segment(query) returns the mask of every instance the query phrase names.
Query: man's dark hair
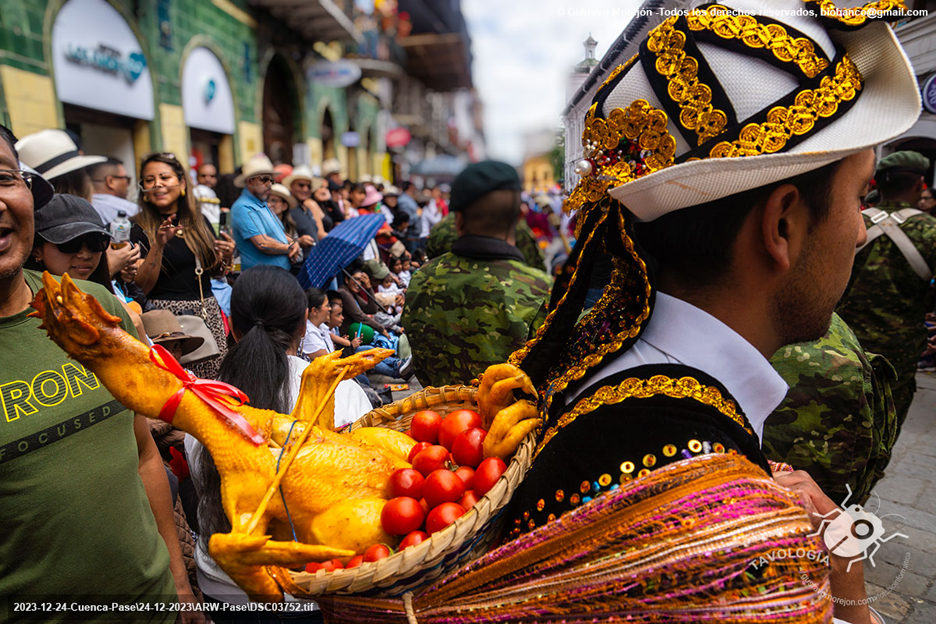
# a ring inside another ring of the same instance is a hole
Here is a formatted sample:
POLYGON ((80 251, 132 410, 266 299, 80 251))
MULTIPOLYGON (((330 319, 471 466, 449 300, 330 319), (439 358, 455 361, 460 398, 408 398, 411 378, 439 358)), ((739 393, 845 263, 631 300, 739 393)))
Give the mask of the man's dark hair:
POLYGON ((401 227, 405 224, 410 224, 410 219, 409 215, 401 210, 394 215, 394 219, 392 224, 392 228, 398 231, 402 231, 401 227))
POLYGON ((400 184, 400 192, 403 193, 407 193, 410 188, 415 186, 412 182, 408 181, 405 181, 400 184))
POLYGON ((883 200, 887 201, 900 196, 912 190, 915 185, 924 177, 921 174, 913 171, 903 170, 885 170, 875 175, 875 180, 877 184, 877 189, 881 195, 883 200))
POLYGON ((481 197, 469 205, 462 211, 463 219, 463 228, 465 233, 486 236, 499 236, 505 234, 516 225, 521 213, 519 192, 510 190, 496 190, 481 197))
POLYGON ((325 294, 331 306, 336 302, 343 305, 343 301, 339 292, 335 290, 327 290, 325 294))
POLYGON ((831 182, 841 162, 837 161, 818 169, 778 182, 699 205, 674 211, 651 222, 634 224, 634 238, 645 253, 649 255, 657 270, 669 271, 677 275, 683 283, 704 286, 711 285, 723 276, 731 262, 735 242, 744 222, 753 210, 764 203, 774 190, 785 184, 792 184, 798 188, 810 209, 813 225, 821 223, 827 218, 830 206, 831 182))
POLYGON ((113 168, 124 164, 123 161, 113 157, 108 157, 105 161, 87 166, 86 170, 93 181, 101 181, 101 175, 111 175, 106 173, 102 173, 102 169, 109 171, 113 168))
POLYGON ((351 186, 350 191, 352 193, 360 192, 361 193, 366 193, 366 190, 364 185, 359 183, 356 183, 351 186))
POLYGON ((5 126, 0 125, 0 137, 6 142, 14 157, 19 160, 17 151, 15 146, 17 139, 11 130, 5 126))

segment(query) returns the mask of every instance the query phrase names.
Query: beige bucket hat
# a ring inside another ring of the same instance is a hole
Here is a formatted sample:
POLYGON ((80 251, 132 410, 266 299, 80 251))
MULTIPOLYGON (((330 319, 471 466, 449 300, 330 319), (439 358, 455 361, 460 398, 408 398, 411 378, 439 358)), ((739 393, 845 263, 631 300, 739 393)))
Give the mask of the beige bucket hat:
POLYGON ((103 162, 108 159, 104 156, 90 156, 81 154, 77 146, 70 136, 62 130, 54 129, 47 129, 24 137, 14 144, 22 162, 49 180, 91 165, 103 162))

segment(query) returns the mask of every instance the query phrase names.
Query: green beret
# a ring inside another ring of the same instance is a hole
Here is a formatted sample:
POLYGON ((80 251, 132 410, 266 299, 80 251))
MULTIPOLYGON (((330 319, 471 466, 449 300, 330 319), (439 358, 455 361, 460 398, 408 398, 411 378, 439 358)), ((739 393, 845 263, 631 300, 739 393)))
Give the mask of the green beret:
POLYGON ((452 184, 451 197, 449 206, 451 211, 459 212, 463 210, 485 195, 497 190, 508 190, 521 191, 521 185, 520 180, 515 168, 506 163, 495 161, 482 161, 468 166, 458 175, 452 184))
POLYGON ((885 171, 905 171, 918 173, 923 176, 927 171, 930 165, 930 161, 923 155, 915 151, 899 151, 890 154, 880 160, 877 166, 876 175, 885 171))

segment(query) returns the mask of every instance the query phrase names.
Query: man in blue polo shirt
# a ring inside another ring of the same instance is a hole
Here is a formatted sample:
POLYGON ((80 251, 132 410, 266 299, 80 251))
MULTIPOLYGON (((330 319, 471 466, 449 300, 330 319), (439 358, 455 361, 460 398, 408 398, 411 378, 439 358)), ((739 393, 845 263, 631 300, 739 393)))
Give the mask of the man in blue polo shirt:
POLYGON ((281 222, 269 209, 266 202, 270 194, 274 174, 272 162, 265 155, 259 154, 244 164, 242 174, 235 179, 235 185, 244 188, 240 196, 231 206, 231 216, 233 235, 241 260, 242 269, 246 270, 254 265, 266 264, 277 266, 289 270, 293 259, 300 253, 299 245, 287 237, 281 222))

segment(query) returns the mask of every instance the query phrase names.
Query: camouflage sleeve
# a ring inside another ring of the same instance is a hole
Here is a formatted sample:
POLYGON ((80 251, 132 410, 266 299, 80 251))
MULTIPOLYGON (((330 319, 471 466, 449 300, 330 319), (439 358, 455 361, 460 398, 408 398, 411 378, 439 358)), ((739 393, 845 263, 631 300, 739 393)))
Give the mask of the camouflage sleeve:
POLYGON ((763 437, 763 451, 770 460, 785 462, 809 473, 826 494, 835 501, 842 501, 847 493, 845 485, 849 484, 860 501, 865 500, 876 482, 882 475, 896 436, 896 415, 888 386, 894 378, 893 370, 883 357, 865 354, 851 329, 838 315, 834 315, 828 334, 818 341, 785 346, 771 358, 771 363, 791 387, 786 399, 766 420, 763 437))
POLYGON ((516 236, 516 245, 524 257, 526 264, 541 271, 545 269, 545 257, 531 229, 523 218, 517 223, 516 236))
POLYGON ((426 248, 427 258, 430 260, 449 252, 452 246, 458 237, 455 225, 455 217, 454 213, 450 213, 431 229, 426 248))

